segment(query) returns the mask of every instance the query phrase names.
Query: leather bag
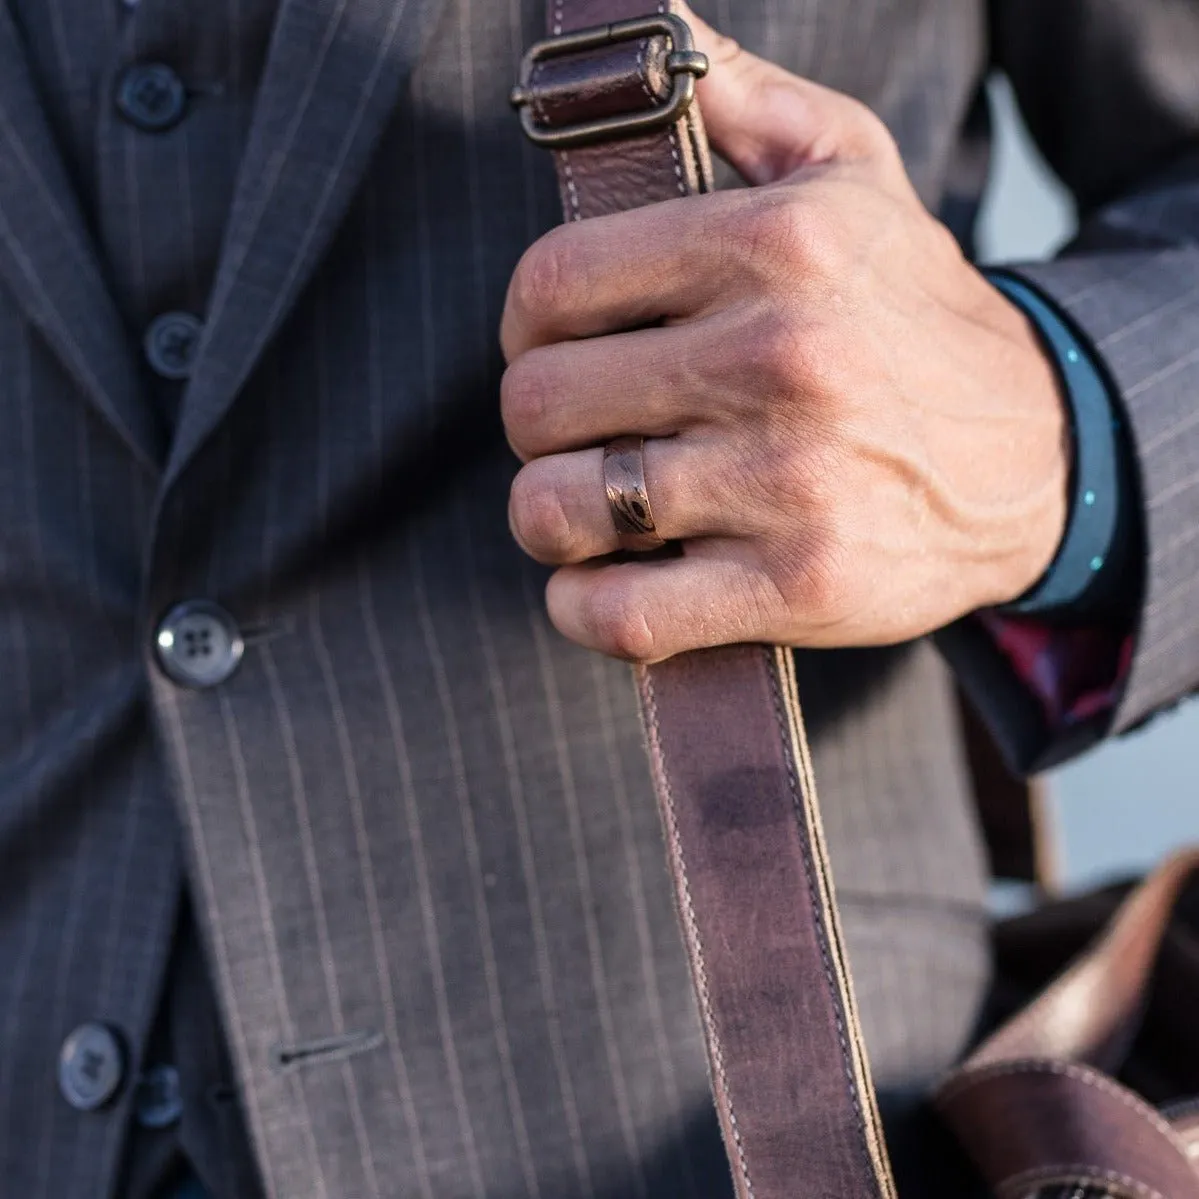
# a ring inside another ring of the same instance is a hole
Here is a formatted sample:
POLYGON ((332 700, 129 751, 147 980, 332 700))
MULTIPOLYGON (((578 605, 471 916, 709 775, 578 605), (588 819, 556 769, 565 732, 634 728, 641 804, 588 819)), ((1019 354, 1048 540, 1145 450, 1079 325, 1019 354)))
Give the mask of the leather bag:
MULTIPOLYGON (((791 654, 783 648, 752 645, 689 653, 635 672, 679 917, 706 1041, 712 1088, 738 1196, 742 1199, 887 1199, 895 1195, 839 925, 791 654)), ((1129 1199, 1199 1199, 1199 1105, 1158 1112, 1148 1103, 1199 1093, 1199 1035, 1192 1026, 1199 993, 1199 922, 1170 922, 1189 881, 1199 875, 1199 855, 1176 858, 1119 904, 1114 894, 1049 909, 997 930, 998 957, 1011 979, 1002 997, 1039 989, 937 1092, 937 1105, 997 1197, 1111 1195, 1129 1199), (1107 1074, 1125 1063, 1144 1096, 1107 1074), (1073 952, 1082 954, 1050 984, 1073 952)), ((513 98, 527 136, 554 154, 565 220, 574 221, 712 190, 711 166, 694 86, 705 65, 692 46, 689 28, 667 0, 548 0, 548 36, 527 51, 513 98)))

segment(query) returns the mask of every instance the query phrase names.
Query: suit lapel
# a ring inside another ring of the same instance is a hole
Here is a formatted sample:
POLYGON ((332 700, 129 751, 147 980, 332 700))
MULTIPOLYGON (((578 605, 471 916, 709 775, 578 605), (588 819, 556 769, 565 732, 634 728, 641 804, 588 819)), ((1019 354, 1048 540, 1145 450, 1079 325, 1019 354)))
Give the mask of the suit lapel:
POLYGON ((174 477, 228 409, 323 254, 354 193, 418 55, 424 34, 441 0, 282 0, 252 123, 197 363, 184 402, 167 474, 174 477))
POLYGON ((158 471, 163 451, 151 407, 141 393, 135 357, 113 298, 103 279, 90 238, 35 88, 21 41, 7 7, 0 4, 0 277, 84 392, 147 468, 158 471))

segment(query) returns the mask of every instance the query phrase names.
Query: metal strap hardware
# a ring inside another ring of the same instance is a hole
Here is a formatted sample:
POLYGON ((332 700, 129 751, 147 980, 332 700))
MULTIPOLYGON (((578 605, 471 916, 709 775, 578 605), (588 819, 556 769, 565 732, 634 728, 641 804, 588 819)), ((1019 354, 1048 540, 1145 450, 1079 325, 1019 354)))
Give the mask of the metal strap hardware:
POLYGON ((705 76, 710 66, 706 55, 695 50, 691 30, 680 17, 667 13, 659 15, 624 20, 549 37, 533 44, 522 58, 520 81, 510 94, 511 104, 519 110, 525 135, 535 144, 552 149, 563 149, 609 139, 647 133, 673 125, 687 110, 694 100, 696 79, 705 76), (540 122, 535 111, 533 85, 537 67, 545 61, 656 36, 669 38, 672 48, 665 60, 665 69, 672 78, 671 91, 665 102, 654 107, 556 127, 540 122))

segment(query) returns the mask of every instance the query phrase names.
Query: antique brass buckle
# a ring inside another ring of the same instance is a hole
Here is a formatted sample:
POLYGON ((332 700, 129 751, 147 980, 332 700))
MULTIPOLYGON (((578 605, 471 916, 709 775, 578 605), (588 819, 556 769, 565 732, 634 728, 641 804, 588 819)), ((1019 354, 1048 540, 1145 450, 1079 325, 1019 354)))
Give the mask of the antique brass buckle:
POLYGON ((707 56, 695 50, 692 32, 686 22, 671 13, 630 19, 555 36, 533 43, 522 59, 518 85, 511 90, 510 103, 520 111, 522 127, 527 137, 539 146, 561 149, 603 140, 652 132, 675 123, 687 110, 694 99, 696 79, 706 74, 710 65, 707 56), (532 79, 538 64, 548 60, 654 36, 667 36, 672 47, 665 61, 665 68, 672 78, 672 88, 665 102, 655 107, 557 127, 539 123, 533 111, 532 79))

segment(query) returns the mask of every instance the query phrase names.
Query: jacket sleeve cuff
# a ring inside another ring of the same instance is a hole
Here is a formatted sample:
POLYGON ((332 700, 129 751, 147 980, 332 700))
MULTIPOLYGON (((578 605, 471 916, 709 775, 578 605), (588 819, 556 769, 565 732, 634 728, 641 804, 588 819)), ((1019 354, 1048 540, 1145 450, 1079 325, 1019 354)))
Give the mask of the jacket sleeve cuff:
POLYGON ((975 621, 963 621, 938 635, 938 640, 1011 765, 1026 774, 1071 758, 1108 733, 1137 727, 1199 686, 1199 441, 1199 248, 1094 253, 1019 268, 1013 273, 1026 278, 1072 318, 1110 374, 1132 444, 1139 504, 1145 520, 1144 580, 1127 659, 1127 671, 1110 713, 1064 726, 1051 722, 1042 705, 1036 704, 998 643, 975 621))

